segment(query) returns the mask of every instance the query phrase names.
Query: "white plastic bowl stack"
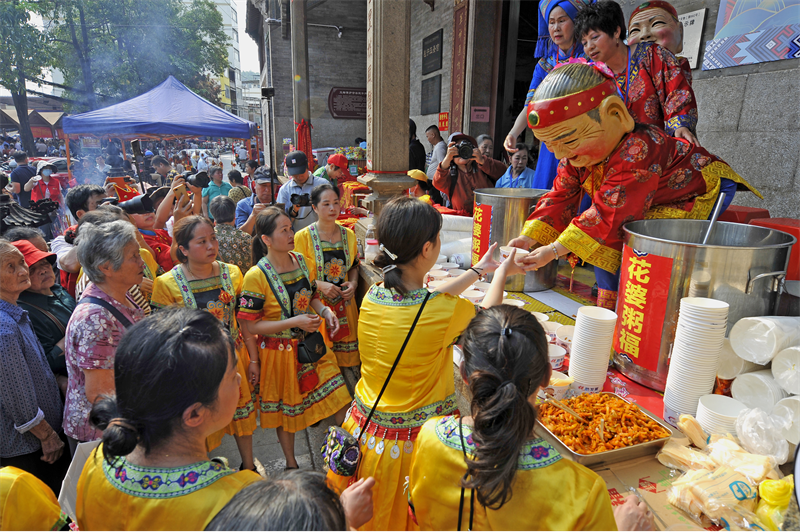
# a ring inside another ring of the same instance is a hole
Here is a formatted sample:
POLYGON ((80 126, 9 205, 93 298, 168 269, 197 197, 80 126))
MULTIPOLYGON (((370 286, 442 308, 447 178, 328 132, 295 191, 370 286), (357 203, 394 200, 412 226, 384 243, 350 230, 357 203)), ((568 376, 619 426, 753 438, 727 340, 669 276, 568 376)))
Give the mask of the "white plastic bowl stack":
POLYGON ((782 429, 781 434, 789 443, 795 445, 800 444, 800 397, 796 396, 790 396, 779 401, 772 411, 772 415, 787 418, 791 418, 792 421, 789 427, 782 429))
POLYGON ((731 380, 742 374, 765 369, 764 366, 745 360, 738 356, 732 348, 728 338, 723 340, 723 346, 720 352, 720 356, 717 371, 717 375, 720 379, 731 380))
POLYGON ((726 396, 709 394, 701 397, 698 402, 697 414, 696 418, 705 432, 709 434, 736 434, 735 425, 738 415, 741 411, 747 408, 744 404, 732 398, 726 396))
POLYGON ((714 299, 685 297, 681 300, 679 317, 669 367, 664 396, 664 419, 674 424, 681 414, 697 415, 699 398, 712 392, 717 373, 717 369, 726 329, 729 304, 714 299))
POLYGON ((793 394, 800 394, 800 346, 793 346, 779 352, 772 361, 772 373, 773 377, 786 392, 793 394))
POLYGON ((731 386, 731 393, 733 397, 743 403, 749 408, 759 408, 766 412, 771 412, 778 402, 785 398, 788 394, 781 387, 772 376, 772 371, 768 369, 740 375, 736 378, 731 386))
POLYGON ((580 393, 594 393, 601 390, 606 379, 609 358, 617 316, 615 312, 604 308, 591 306, 585 306, 578 309, 570 353, 569 376, 575 379, 572 388, 580 393))

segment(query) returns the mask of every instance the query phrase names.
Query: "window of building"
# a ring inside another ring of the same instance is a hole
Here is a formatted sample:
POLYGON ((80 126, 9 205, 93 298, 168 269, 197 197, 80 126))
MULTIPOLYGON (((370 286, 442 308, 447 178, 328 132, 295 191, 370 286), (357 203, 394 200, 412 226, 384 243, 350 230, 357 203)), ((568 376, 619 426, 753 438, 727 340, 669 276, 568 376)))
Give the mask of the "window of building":
POLYGON ((232 19, 235 24, 238 24, 238 15, 236 9, 232 9, 231 13, 232 15, 232 19))
POLYGON ((239 43, 239 36, 238 31, 237 29, 233 29, 234 41, 237 43, 239 43))
POLYGON ((229 68, 229 76, 230 82, 232 85, 236 85, 236 70, 232 68, 229 68))
POLYGON ((231 95, 230 87, 229 86, 225 86, 225 97, 226 99, 230 99, 231 95))
POLYGON ((234 50, 235 59, 237 63, 240 63, 240 55, 238 50, 234 50))

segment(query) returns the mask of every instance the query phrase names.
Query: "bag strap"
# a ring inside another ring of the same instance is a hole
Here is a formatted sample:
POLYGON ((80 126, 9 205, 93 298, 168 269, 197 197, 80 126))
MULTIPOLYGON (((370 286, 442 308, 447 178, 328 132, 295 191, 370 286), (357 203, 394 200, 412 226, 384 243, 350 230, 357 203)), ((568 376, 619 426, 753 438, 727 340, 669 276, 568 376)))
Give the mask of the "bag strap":
POLYGON ((120 311, 108 302, 99 298, 91 296, 84 296, 78 304, 95 304, 104 308, 110 312, 123 326, 125 329, 129 328, 132 324, 120 311))
POLYGON ((58 328, 64 335, 66 331, 65 328, 57 318, 53 314, 46 310, 32 303, 25 301, 19 300, 18 304, 23 307, 25 306, 29 306, 47 316, 58 328))
POLYGON ((290 319, 292 315, 289 309, 284 306, 282 301, 278 294, 278 290, 274 285, 267 271, 259 261, 257 265, 264 275, 272 291, 274 296, 278 303, 285 317, 284 319, 290 319))
MULTIPOLYGON (((462 484, 461 491, 458 518, 458 525, 457 530, 461 532, 461 526, 464 502, 465 489, 462 484)), ((472 531, 473 527, 474 507, 475 498, 474 489, 471 489, 470 502, 469 531, 472 531)), ((459 417, 459 433, 463 455, 466 463, 467 458, 463 434, 463 425, 462 420, 463 418, 459 417)), ((468 473, 464 473, 463 481, 466 481, 468 473)))
POLYGON ((382 397, 407 345, 420 317, 427 302, 430 296, 430 292, 426 290, 426 295, 406 337, 390 371, 376 400, 367 418, 364 427, 364 431, 368 427, 372 417, 377 408, 379 402, 382 397))

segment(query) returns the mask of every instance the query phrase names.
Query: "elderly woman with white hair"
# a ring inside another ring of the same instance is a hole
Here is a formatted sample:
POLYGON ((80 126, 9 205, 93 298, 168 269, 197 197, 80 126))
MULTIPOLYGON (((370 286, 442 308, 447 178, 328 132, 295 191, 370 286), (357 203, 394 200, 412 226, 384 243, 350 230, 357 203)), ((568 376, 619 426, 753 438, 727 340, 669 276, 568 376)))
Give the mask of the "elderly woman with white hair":
POLYGON ((90 424, 89 415, 92 406, 99 396, 114 392, 114 359, 116 347, 127 328, 144 317, 143 312, 126 292, 133 286, 142 283, 144 264, 141 258, 135 228, 132 224, 120 220, 102 224, 82 226, 76 241, 78 259, 85 274, 91 282, 82 293, 82 297, 69 322, 66 333, 66 355, 69 380, 65 405, 63 425, 73 453, 78 443, 100 439, 102 433, 90 424))

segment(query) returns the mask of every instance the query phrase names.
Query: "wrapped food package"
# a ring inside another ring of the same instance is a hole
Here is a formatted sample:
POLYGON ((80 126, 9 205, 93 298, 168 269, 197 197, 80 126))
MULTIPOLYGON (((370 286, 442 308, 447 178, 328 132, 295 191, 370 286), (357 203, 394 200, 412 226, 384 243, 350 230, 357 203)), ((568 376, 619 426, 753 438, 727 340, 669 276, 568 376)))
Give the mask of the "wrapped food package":
POLYGON ((702 450, 706 448, 708 436, 704 431, 697 420, 692 415, 684 414, 680 416, 678 423, 678 427, 691 441, 695 446, 702 450))
POLYGON ((704 477, 710 473, 710 470, 690 470, 680 477, 674 480, 667 494, 668 502, 673 505, 683 510, 687 513, 696 521, 706 527, 710 525, 710 520, 703 515, 703 509, 698 498, 691 492, 691 487, 696 480, 704 477))
POLYGON ((748 478, 729 467, 723 466, 713 471, 709 471, 704 475, 699 476, 692 481, 689 487, 692 494, 703 509, 703 513, 717 523, 727 515, 723 506, 734 508, 738 506, 752 513, 756 507, 757 486, 751 484, 748 478))
POLYGON ((687 471, 703 469, 713 469, 718 466, 708 455, 672 441, 669 441, 659 452, 656 457, 658 461, 667 467, 683 471, 687 471))
POLYGON ((777 462, 772 457, 749 453, 734 441, 728 438, 720 438, 709 443, 708 450, 710 459, 720 467, 727 467, 746 477, 752 485, 756 485, 767 478, 782 478, 777 468, 777 462))

